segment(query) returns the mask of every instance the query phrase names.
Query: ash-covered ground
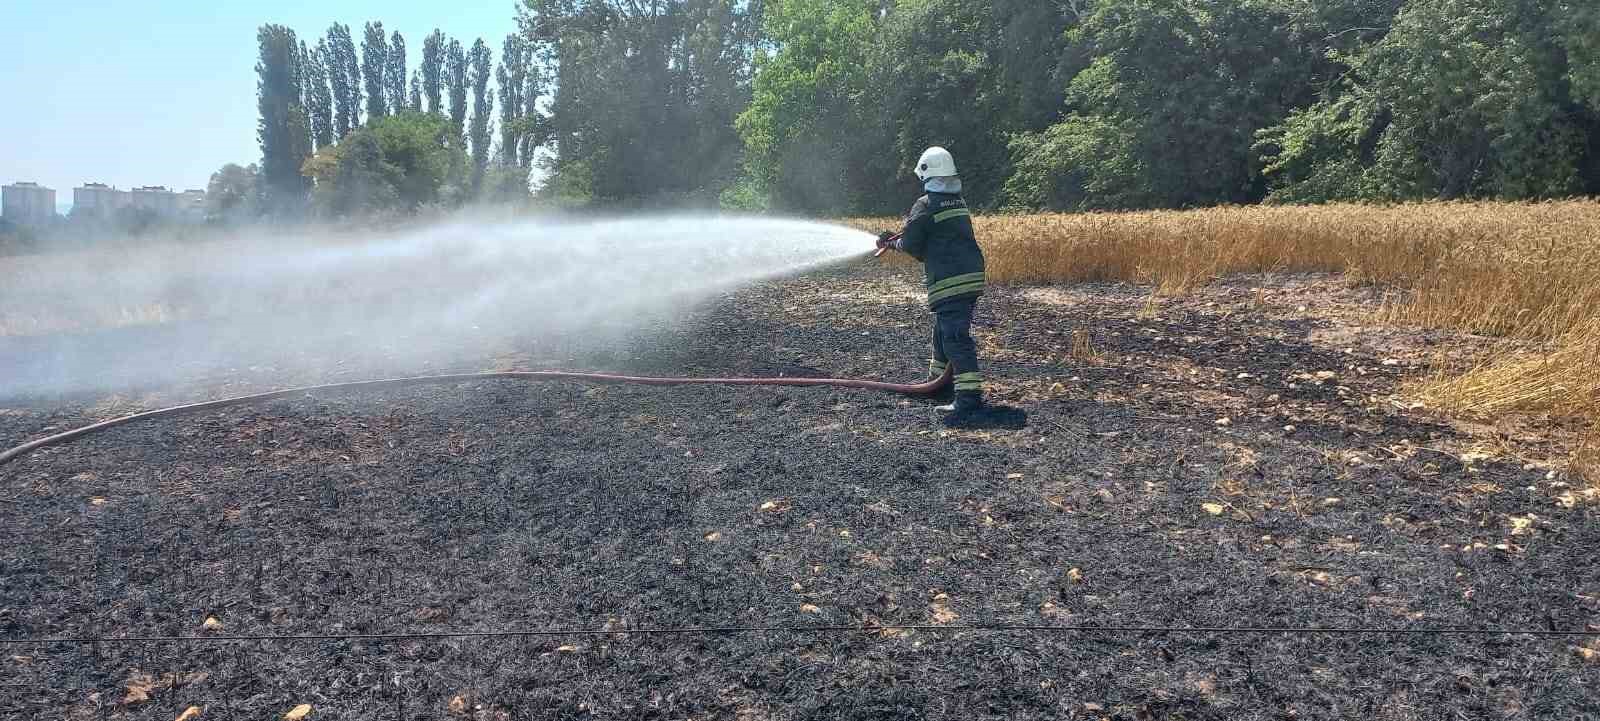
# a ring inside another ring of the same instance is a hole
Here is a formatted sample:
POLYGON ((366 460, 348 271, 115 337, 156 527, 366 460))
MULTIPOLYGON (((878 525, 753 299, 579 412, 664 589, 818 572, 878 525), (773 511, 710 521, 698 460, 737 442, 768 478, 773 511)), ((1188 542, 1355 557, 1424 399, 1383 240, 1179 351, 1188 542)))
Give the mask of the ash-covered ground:
MULTIPOLYGON (((995 401, 1027 411, 1027 427, 945 429, 929 401, 844 390, 607 387, 499 382, 315 397, 122 427, 0 467, 0 637, 337 634, 713 626, 1046 625, 1600 629, 1600 502, 1560 465, 1565 431, 1552 423, 1462 424, 1412 406, 1399 385, 1436 357, 1467 356, 1481 340, 1370 325, 1373 294, 1328 277, 1249 277, 1150 304, 1147 289, 1121 285, 996 288, 982 301, 978 333, 995 401)), ((815 719, 924 718, 1301 719, 1596 718, 1600 707, 1600 646, 1594 639, 1494 636, 880 631, 6 646, 0 659, 0 718, 172 719, 196 705, 207 719, 269 719, 310 703, 313 718, 815 719)), ((667 375, 813 375, 918 380, 926 364, 926 317, 914 269, 855 263, 733 292, 640 334, 592 333, 517 343, 478 358, 450 352, 459 328, 421 336, 390 364, 369 351, 355 364, 314 334, 271 348, 296 362, 207 369, 200 383, 115 378, 111 394, 0 397, 0 446, 142 408, 305 384, 446 371, 567 368, 667 375)), ((200 332, 168 327, 32 340, 0 351, 0 369, 38 368, 63 343, 80 359, 103 342, 110 375, 125 335, 200 332)))

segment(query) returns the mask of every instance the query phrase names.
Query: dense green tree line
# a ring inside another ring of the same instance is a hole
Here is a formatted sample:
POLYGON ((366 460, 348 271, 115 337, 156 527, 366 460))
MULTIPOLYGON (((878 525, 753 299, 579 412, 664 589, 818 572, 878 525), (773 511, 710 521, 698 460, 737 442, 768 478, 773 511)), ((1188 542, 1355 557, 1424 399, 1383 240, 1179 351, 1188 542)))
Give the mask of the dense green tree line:
MULTIPOLYGON (((347 26, 335 25, 312 47, 276 25, 262 28, 260 184, 264 198, 321 196, 344 178, 392 178, 400 141, 377 137, 374 125, 388 114, 420 115, 385 131, 431 134, 445 169, 436 193, 401 192, 362 196, 385 207, 518 195, 530 169, 540 169, 549 198, 617 204, 707 204, 819 214, 898 212, 917 188, 909 166, 923 147, 943 144, 957 155, 972 203, 987 208, 1118 209, 1266 202, 1383 201, 1441 198, 1541 198, 1600 192, 1600 5, 1574 0, 658 0, 522 0, 518 32, 504 39, 497 68, 489 45, 479 38, 468 48, 436 31, 426 38, 408 97, 404 38, 367 23, 359 58, 347 26), (354 167, 335 173, 352 135, 364 129, 375 136, 348 154, 354 167), (317 173, 293 175, 315 151, 317 173)), ((294 208, 293 202, 264 200, 262 208, 294 208)))
POLYGON ((1057 209, 1179 207, 1230 203, 1483 197, 1536 198, 1600 191, 1600 104, 1593 93, 1600 12, 1591 4, 1550 0, 1082 0, 1075 2, 907 0, 892 4, 854 0, 775 0, 767 6, 768 36, 777 50, 760 61, 752 106, 737 120, 747 147, 746 167, 777 203, 796 210, 878 212, 903 204, 890 190, 908 184, 908 159, 919 145, 946 144, 966 167, 970 198, 983 205, 1057 209))

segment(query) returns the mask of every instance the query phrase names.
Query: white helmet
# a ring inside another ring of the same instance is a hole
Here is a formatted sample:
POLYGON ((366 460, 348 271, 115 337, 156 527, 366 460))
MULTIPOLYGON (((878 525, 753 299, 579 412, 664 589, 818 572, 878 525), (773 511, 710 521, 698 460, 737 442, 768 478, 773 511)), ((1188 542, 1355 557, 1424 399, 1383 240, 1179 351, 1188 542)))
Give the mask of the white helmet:
POLYGON ((955 163, 951 154, 944 148, 935 146, 925 150, 918 162, 916 174, 919 179, 924 181, 934 177, 950 177, 958 175, 955 163))

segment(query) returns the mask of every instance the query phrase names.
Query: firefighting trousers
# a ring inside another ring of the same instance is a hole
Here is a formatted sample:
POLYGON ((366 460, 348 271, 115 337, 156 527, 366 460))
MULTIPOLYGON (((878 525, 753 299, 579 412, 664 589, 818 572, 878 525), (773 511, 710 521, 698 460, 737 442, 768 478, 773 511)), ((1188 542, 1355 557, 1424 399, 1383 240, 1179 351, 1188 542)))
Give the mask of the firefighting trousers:
POLYGON ((945 301, 933 310, 934 318, 932 333, 932 358, 930 364, 930 373, 935 376, 942 374, 948 365, 954 366, 956 392, 981 392, 983 380, 977 354, 976 342, 971 334, 971 326, 977 301, 976 297, 945 301))

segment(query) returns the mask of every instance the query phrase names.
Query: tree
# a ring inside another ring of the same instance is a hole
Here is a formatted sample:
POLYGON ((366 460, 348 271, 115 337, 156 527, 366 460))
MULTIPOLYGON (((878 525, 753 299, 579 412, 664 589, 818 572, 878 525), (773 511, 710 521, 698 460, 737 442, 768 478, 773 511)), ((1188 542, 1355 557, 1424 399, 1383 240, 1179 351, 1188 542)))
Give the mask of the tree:
POLYGON ((997 205, 1012 165, 1009 142, 1015 133, 1039 130, 1060 117, 1068 46, 1062 36, 1090 3, 1036 2, 1032 0, 920 0, 894 3, 851 0, 782 0, 766 5, 766 39, 774 51, 759 58, 752 99, 737 125, 745 144, 747 177, 728 200, 749 207, 753 195, 771 194, 769 206, 812 213, 883 213, 904 211, 916 186, 911 163, 929 145, 947 146, 958 156, 969 202, 978 208, 997 205))
POLYGON ((1074 74, 1067 87, 1067 118, 1041 136, 1021 138, 1015 146, 1017 163, 1029 169, 1013 178, 1009 190, 1014 202, 1030 205, 1044 199, 1090 208, 1182 207, 1258 201, 1267 193, 1254 147, 1256 131, 1282 120, 1294 106, 1311 98, 1310 80, 1319 61, 1318 50, 1300 42, 1291 30, 1293 19, 1273 0, 1231 0, 1222 3, 1193 0, 1124 0, 1101 3, 1069 33, 1070 41, 1092 60, 1074 74), (1035 151, 1050 149, 1048 167, 1035 151))
POLYGON ((1600 7, 1593 3, 1564 1, 1557 4, 1555 26, 1561 34, 1560 41, 1565 49, 1568 66, 1567 79, 1571 88, 1570 92, 1575 105, 1574 120, 1585 129, 1586 158, 1580 169, 1586 194, 1600 195, 1600 7))
POLYGON ((342 140, 339 144, 320 148, 310 157, 305 160, 301 167, 301 174, 312 182, 313 200, 318 207, 324 206, 325 197, 331 188, 337 173, 338 163, 346 144, 342 140))
POLYGON ((300 65, 299 47, 293 31, 283 26, 268 24, 258 30, 259 60, 256 69, 258 76, 258 139, 262 152, 260 174, 265 209, 270 214, 282 216, 302 211, 309 186, 299 170, 304 159, 310 155, 310 130, 302 100, 303 71, 300 65))
POLYGON ((1323 98, 1262 132, 1260 145, 1275 200, 1295 202, 1352 198, 1386 200, 1477 197, 1538 198, 1562 196, 1582 190, 1589 131, 1572 91, 1579 90, 1560 31, 1582 21, 1555 4, 1515 0, 1409 0, 1393 19, 1392 27, 1381 38, 1339 56, 1342 72, 1323 98))
MULTIPOLYGON (((1038 43, 1031 51, 1048 54, 1042 59, 1050 69, 1048 44, 1020 34, 1012 19, 998 14, 989 4, 960 0, 927 0, 921 3, 904 3, 883 18, 869 57, 868 90, 862 102, 874 145, 851 154, 859 160, 851 180, 858 210, 903 211, 907 202, 904 188, 917 186, 912 163, 930 145, 945 146, 957 156, 968 202, 977 207, 996 206, 1011 165, 1008 142, 1011 135, 1031 129, 1028 118, 1049 117, 1034 106, 1022 89, 1040 84, 1019 79, 1028 75, 1007 67, 1006 62, 1020 62, 1006 43, 1026 39, 1038 43), (872 199, 890 199, 887 205, 871 204, 872 199)), ((1030 79, 1052 75, 1035 68, 1030 79)), ((1042 4, 1048 13, 1060 14, 1052 5, 1042 4)), ((1037 10, 1024 12, 1044 23, 1037 10)))
POLYGON ((401 170, 383 159, 381 146, 370 128, 361 128, 351 134, 338 147, 332 177, 326 182, 318 182, 318 205, 326 213, 334 217, 365 215, 392 208, 399 202, 396 188, 402 176, 401 170))
POLYGON ((115 230, 118 234, 135 237, 142 236, 152 230, 161 226, 164 220, 163 216, 152 208, 133 206, 124 206, 113 209, 110 218, 110 227, 115 230))
POLYGON ((388 68, 388 44, 381 22, 368 22, 365 26, 365 33, 362 45, 361 72, 364 83, 366 95, 367 121, 371 122, 386 115, 388 110, 387 100, 388 96, 385 79, 388 68))
POLYGON ((206 217, 209 222, 234 223, 256 216, 259 206, 258 167, 254 164, 244 166, 228 163, 210 176, 206 197, 206 217))
POLYGON ((437 114, 403 111, 379 119, 358 131, 340 145, 320 151, 303 165, 302 172, 316 181, 316 205, 325 214, 334 217, 388 210, 413 211, 424 205, 440 201, 465 166, 459 144, 446 118, 437 114))
POLYGON ((1573 98, 1591 110, 1600 110, 1600 7, 1593 3, 1568 0, 1561 0, 1553 11, 1554 29, 1559 35, 1559 41, 1566 53, 1567 77, 1573 98))
POLYGON ((475 42, 471 50, 468 83, 472 88, 473 104, 471 124, 468 136, 473 164, 471 185, 475 194, 481 186, 484 173, 488 165, 491 148, 490 121, 493 111, 493 98, 488 89, 488 83, 492 73, 492 53, 480 37, 475 42))
POLYGON ((335 142, 334 109, 334 101, 330 88, 329 51, 325 41, 319 41, 317 47, 308 53, 302 53, 307 57, 305 87, 305 104, 309 118, 314 149, 331 145, 335 142))
POLYGON ((405 42, 402 35, 398 31, 394 31, 391 36, 387 50, 384 74, 385 87, 388 107, 397 114, 408 106, 407 89, 407 66, 405 42))
POLYGON ((521 144, 528 131, 523 119, 526 108, 523 94, 527 89, 531 50, 520 34, 510 34, 505 38, 497 79, 500 109, 500 129, 501 139, 500 156, 501 164, 508 167, 521 166, 521 144))
POLYGON ((1010 146, 1015 167, 1004 188, 1007 201, 1014 206, 1029 208, 1080 209, 1088 207, 1136 207, 1154 202, 1142 190, 1146 170, 1127 149, 1137 144, 1133 131, 1124 124, 1099 116, 1075 116, 1066 122, 1056 124, 1040 132, 1022 133, 1014 136, 1010 146))
POLYGON ((731 121, 749 100, 749 83, 763 3, 740 0, 684 0, 644 3, 627 0, 527 0, 520 21, 541 67, 552 73, 554 94, 547 125, 555 146, 554 173, 582 176, 594 195, 601 199, 632 200, 650 198, 669 191, 692 202, 714 202, 721 190, 737 178, 742 148, 731 121))
POLYGON ((548 142, 550 137, 550 126, 539 110, 539 101, 544 91, 543 73, 538 63, 538 58, 534 47, 524 40, 524 62, 526 66, 523 88, 521 92, 523 107, 521 114, 522 129, 521 148, 518 163, 522 169, 525 180, 532 167, 537 150, 548 142))
POLYGON ((774 207, 789 211, 824 212, 857 207, 849 178, 863 145, 875 145, 861 101, 869 95, 868 52, 879 30, 879 14, 867 4, 845 0, 778 0, 766 8, 767 39, 778 49, 774 54, 756 56, 752 100, 736 121, 744 146, 749 183, 770 193, 774 207))
POLYGON ((442 104, 441 88, 443 77, 443 55, 445 48, 445 36, 437 28, 424 39, 422 61, 420 67, 422 76, 423 94, 426 101, 426 111, 443 114, 445 110, 442 104))
POLYGON ((452 133, 447 120, 441 116, 416 112, 407 112, 385 118, 372 126, 371 130, 382 151, 384 161, 400 169, 400 178, 396 186, 398 200, 407 211, 440 200, 442 190, 454 169, 460 167, 457 157, 461 152, 458 143, 452 142, 452 133))
POLYGON ((459 41, 451 39, 446 47, 444 58, 444 77, 449 99, 449 116, 458 134, 464 132, 467 112, 468 85, 467 78, 467 57, 459 41))
POLYGON ((487 170, 478 195, 479 199, 485 202, 499 204, 516 204, 529 200, 530 194, 528 188, 528 173, 523 169, 515 165, 501 165, 487 170))
POLYGON ((420 70, 413 70, 411 75, 410 84, 410 91, 408 109, 414 112, 423 112, 423 97, 421 75, 420 70))
POLYGON ((328 68, 335 112, 334 131, 337 140, 352 131, 360 123, 362 84, 355 46, 348 26, 335 23, 327 31, 328 68))
POLYGON ((0 216, 0 254, 19 254, 33 252, 39 243, 39 233, 32 227, 19 224, 0 216))
POLYGON ((1070 52, 1073 48, 1065 41, 1065 34, 1082 20, 1094 4, 1091 0, 1040 2, 1036 0, 993 0, 987 23, 993 23, 990 37, 986 43, 986 55, 998 74, 992 87, 1007 89, 1014 99, 1015 126, 1031 130, 1047 127, 1059 118, 1065 98, 1065 88, 1071 63, 1070 52))

